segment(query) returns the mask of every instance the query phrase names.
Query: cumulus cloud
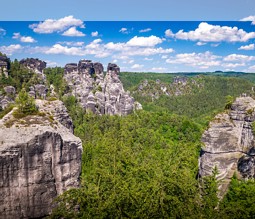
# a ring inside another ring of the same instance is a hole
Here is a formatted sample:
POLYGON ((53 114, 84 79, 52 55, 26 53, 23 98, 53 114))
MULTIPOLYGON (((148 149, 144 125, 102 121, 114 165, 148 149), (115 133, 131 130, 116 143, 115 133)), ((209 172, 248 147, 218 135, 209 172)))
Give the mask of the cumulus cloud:
POLYGON ((242 45, 239 49, 238 47, 238 50, 254 50, 255 48, 255 44, 251 44, 243 46, 242 45))
POLYGON ((152 29, 151 28, 148 28, 144 29, 138 31, 141 33, 150 32, 152 29))
POLYGON ((85 28, 84 24, 82 23, 84 22, 79 19, 77 19, 72 16, 66 16, 66 17, 58 19, 59 20, 53 19, 48 19, 42 22, 29 25, 30 28, 33 29, 34 32, 39 33, 50 34, 48 33, 60 32, 64 31, 70 28, 71 27, 76 27, 85 28))
POLYGON ((202 69, 206 69, 212 66, 218 66, 221 64, 220 59, 219 61, 220 56, 213 55, 211 52, 208 51, 204 53, 186 53, 178 54, 174 57, 171 57, 165 61, 168 63, 173 64, 183 64, 188 66, 197 67, 202 69))
POLYGON ((63 33, 62 35, 64 36, 68 36, 75 37, 73 36, 78 37, 82 37, 86 35, 80 31, 77 30, 76 27, 72 27, 70 28, 63 33))
POLYGON ((250 16, 240 19, 240 21, 251 21, 253 25, 254 23, 255 25, 255 16, 250 16))
POLYGON ((138 37, 136 36, 129 40, 126 44, 129 46, 146 47, 153 47, 163 42, 161 38, 160 38, 156 36, 152 35, 149 37, 138 37))
POLYGON ((144 65, 139 64, 135 64, 131 66, 131 69, 140 69, 144 67, 144 65))
POLYGON ((169 37, 174 37, 177 39, 196 41, 205 42, 220 42, 224 41, 229 42, 246 42, 251 39, 255 38, 255 32, 247 32, 242 29, 238 29, 238 27, 233 27, 216 25, 212 25, 205 22, 201 22, 198 27, 198 28, 193 31, 185 32, 184 30, 180 30, 176 33, 174 34, 173 35, 171 30, 166 30, 169 31, 169 37))
POLYGON ((15 53, 20 52, 22 51, 23 47, 19 44, 12 44, 8 46, 0 46, 0 51, 5 54, 7 55, 11 55, 10 56, 15 53))
POLYGON ((99 35, 98 31, 94 31, 96 32, 92 32, 91 35, 93 37, 97 37, 99 35))
POLYGON ((15 39, 19 39, 21 42, 28 43, 33 43, 37 42, 35 39, 29 36, 21 36, 20 33, 13 33, 13 37, 11 38, 15 39))
POLYGON ((58 44, 66 45, 71 46, 83 46, 84 44, 84 42, 78 41, 79 42, 71 41, 64 41, 62 42, 58 42, 58 44))
POLYGON ((147 61, 152 61, 153 59, 154 58, 149 58, 145 57, 144 60, 147 61))
POLYGON ((206 45, 208 43, 201 42, 197 42, 196 45, 201 46, 206 45))
POLYGON ((168 28, 165 32, 165 37, 174 37, 174 33, 169 29, 168 28))
POLYGON ((128 34, 129 32, 127 28, 122 28, 118 31, 124 34, 128 34))
POLYGON ((229 62, 241 62, 243 63, 253 61, 255 60, 255 56, 250 56, 239 54, 231 54, 229 55, 223 58, 225 59, 222 60, 229 62))
POLYGON ((250 66, 247 71, 250 72, 255 73, 255 65, 251 66, 250 66))
POLYGON ((0 28, 0 36, 2 36, 6 35, 6 30, 2 28, 0 28))

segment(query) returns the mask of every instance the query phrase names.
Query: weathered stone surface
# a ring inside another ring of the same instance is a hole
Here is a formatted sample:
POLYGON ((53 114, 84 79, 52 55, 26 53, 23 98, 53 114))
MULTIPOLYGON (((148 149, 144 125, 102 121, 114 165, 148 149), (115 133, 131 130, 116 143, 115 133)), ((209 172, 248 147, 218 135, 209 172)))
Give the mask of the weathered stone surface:
POLYGON ((204 132, 202 139, 205 145, 201 152, 199 174, 203 177, 211 174, 214 167, 217 167, 219 173, 218 178, 220 180, 220 195, 224 194, 227 188, 231 178, 235 172, 241 177, 248 178, 254 177, 255 164, 254 159, 254 136, 252 130, 252 122, 255 121, 255 100, 250 97, 240 97, 234 102, 229 112, 222 113, 217 115, 212 122, 210 122, 208 130, 204 132))
POLYGON ((40 109, 46 115, 36 116, 28 116, 20 120, 14 120, 11 112, 4 117, 0 122, 0 193, 1 197, 0 202, 0 219, 33 218, 40 218, 47 215, 51 212, 53 199, 58 195, 70 188, 74 188, 79 186, 79 178, 81 170, 81 155, 82 149, 81 144, 81 140, 72 134, 72 125, 70 119, 67 115, 66 110, 60 101, 51 102, 40 100, 35 100, 40 109), (67 128, 61 124, 67 125, 67 128))
POLYGON ((68 84, 72 91, 72 93, 80 102, 84 109, 92 112, 97 114, 122 115, 126 115, 132 112, 135 108, 136 105, 141 109, 141 105, 136 104, 133 98, 131 97, 129 92, 125 92, 122 84, 119 77, 120 68, 115 64, 109 63, 105 77, 104 72, 103 65, 100 63, 94 63, 90 60, 80 60, 77 66, 72 63, 65 65, 65 74, 64 76, 68 84))
POLYGON ((22 59, 20 62, 20 64, 27 68, 32 70, 36 73, 40 74, 44 74, 43 73, 44 68, 46 68, 46 62, 42 61, 38 59, 30 58, 26 58, 28 59, 22 59))
POLYGON ((2 73, 3 74, 7 77, 8 77, 8 70, 10 63, 9 64, 9 59, 5 56, 0 55, 0 77, 2 73))
POLYGON ((47 94, 48 90, 47 86, 43 84, 37 84, 35 85, 30 87, 29 95, 35 98, 36 99, 46 99, 47 94))

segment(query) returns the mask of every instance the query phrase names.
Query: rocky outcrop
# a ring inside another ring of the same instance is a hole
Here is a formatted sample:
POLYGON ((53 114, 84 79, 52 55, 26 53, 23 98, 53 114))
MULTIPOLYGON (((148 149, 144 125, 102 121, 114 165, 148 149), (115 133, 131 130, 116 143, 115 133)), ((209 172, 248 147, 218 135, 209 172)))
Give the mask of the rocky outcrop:
POLYGON ((16 93, 16 89, 12 86, 7 86, 3 88, 3 92, 0 92, 0 107, 1 109, 5 109, 9 104, 14 102, 16 93))
POLYGON ((141 109, 141 105, 135 103, 134 98, 130 96, 130 93, 125 91, 119 77, 120 68, 115 64, 108 64, 106 75, 104 75, 104 69, 102 63, 94 63, 89 60, 80 60, 78 64, 72 63, 65 65, 65 73, 64 77, 72 91, 72 93, 79 101, 84 109, 100 115, 104 114, 113 115, 126 115, 132 112, 136 106, 141 109))
POLYGON ((74 188, 79 186, 79 178, 81 170, 81 153, 82 151, 81 140, 72 134, 73 126, 64 106, 60 101, 56 101, 50 102, 42 100, 35 100, 40 110, 40 114, 26 117, 21 119, 16 119, 12 116, 12 112, 6 115, 0 122, 0 193, 1 197, 0 202, 0 219, 33 218, 40 218, 47 215, 51 212, 53 199, 66 190, 70 188, 74 188))
POLYGON ((8 71, 10 63, 9 64, 9 59, 5 56, 0 55, 0 78, 3 73, 7 78, 8 76, 8 71))
POLYGON ((20 62, 20 64, 27 68, 32 70, 36 73, 40 74, 44 74, 43 73, 44 68, 46 68, 46 62, 42 61, 38 59, 30 58, 26 58, 28 59, 22 59, 20 62))
POLYGON ((46 96, 49 89, 48 88, 46 85, 46 77, 44 73, 44 68, 45 70, 46 66, 47 63, 41 60, 32 58, 28 58, 26 59, 22 59, 20 62, 21 65, 37 74, 37 80, 40 82, 37 84, 35 84, 31 86, 30 87, 29 95, 36 99, 46 99, 46 96))
POLYGON ((213 168, 217 167, 219 173, 217 177, 220 181, 220 195, 224 194, 235 171, 239 177, 246 178, 254 178, 255 164, 254 160, 255 156, 254 141, 254 137, 252 129, 253 123, 255 120, 255 100, 250 97, 240 97, 233 103, 230 110, 217 115, 214 120, 210 122, 209 127, 203 134, 202 141, 205 145, 201 152, 200 161, 200 165, 199 173, 201 177, 211 175, 213 168))
POLYGON ((150 80, 151 81, 146 80, 142 81, 138 86, 134 93, 137 93, 142 96, 151 97, 152 101, 159 98, 159 97, 163 95, 170 96, 177 96, 189 94, 193 92, 196 92, 204 86, 204 81, 200 79, 199 83, 196 78, 191 78, 185 77, 175 76, 172 83, 167 83, 158 79, 154 80, 156 81, 150 80))

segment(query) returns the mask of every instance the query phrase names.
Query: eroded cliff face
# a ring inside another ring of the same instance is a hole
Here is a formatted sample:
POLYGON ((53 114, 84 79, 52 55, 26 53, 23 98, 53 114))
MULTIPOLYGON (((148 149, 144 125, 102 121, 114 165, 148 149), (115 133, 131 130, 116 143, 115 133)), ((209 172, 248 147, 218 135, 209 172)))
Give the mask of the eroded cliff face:
POLYGON ((205 145, 201 152, 200 160, 200 168, 199 173, 201 177, 211 175, 214 168, 216 166, 219 172, 217 177, 220 181, 219 191, 220 189, 220 196, 224 194, 234 173, 237 173, 238 177, 245 178, 254 178, 255 163, 254 158, 255 158, 254 139, 252 128, 252 124, 255 120, 255 100, 250 97, 240 97, 233 103, 230 110, 217 115, 212 122, 210 122, 208 130, 204 132, 202 139, 205 145))
POLYGON ((135 109, 141 109, 141 105, 138 103, 136 103, 133 97, 131 97, 130 93, 125 91, 119 77, 120 68, 115 64, 109 64, 107 70, 105 77, 104 74, 103 65, 100 63, 94 63, 89 60, 81 60, 78 64, 74 63, 67 64, 65 67, 65 75, 64 77, 72 91, 72 93, 79 101, 84 109, 89 110, 99 115, 103 114, 114 115, 126 115, 130 113, 135 109))
POLYGON ((73 127, 72 122, 66 111, 61 101, 52 101, 36 100, 36 103, 39 107, 41 114, 30 116, 20 119, 15 119, 10 111, 0 122, 0 219, 29 218, 39 218, 47 215, 51 212, 53 199, 69 188, 75 188, 79 186, 79 178, 81 171, 81 159, 82 147, 81 140, 72 134, 73 127))

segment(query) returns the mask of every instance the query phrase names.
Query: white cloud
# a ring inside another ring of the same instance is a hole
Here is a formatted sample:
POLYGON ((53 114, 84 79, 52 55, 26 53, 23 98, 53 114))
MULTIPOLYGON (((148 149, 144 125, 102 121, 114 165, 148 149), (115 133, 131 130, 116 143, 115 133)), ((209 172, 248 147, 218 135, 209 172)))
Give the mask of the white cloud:
POLYGON ((139 29, 139 33, 149 32, 153 29, 149 28, 144 29, 140 30, 139 29))
POLYGON ((46 60, 47 66, 48 67, 54 67, 58 66, 57 62, 52 61, 48 60, 46 60))
POLYGON ((113 63, 117 63, 118 61, 119 60, 115 59, 111 62, 113 63))
POLYGON ((76 27, 72 27, 70 28, 63 33, 62 35, 65 36, 69 36, 82 37, 86 35, 80 31, 77 30, 76 27))
POLYGON ((6 30, 2 28, 0 28, 0 36, 2 36, 6 35, 6 30))
POLYGON ((71 47, 63 46, 59 44, 57 44, 53 45, 53 46, 44 52, 47 54, 57 54, 72 55, 81 56, 86 55, 85 51, 80 47, 71 47))
POLYGON ((255 48, 255 44, 251 44, 243 46, 242 45, 239 49, 238 47, 238 50, 254 50, 255 48))
POLYGON ((247 66, 244 64, 246 63, 223 63, 222 66, 226 68, 230 68, 233 69, 237 67, 247 66))
POLYGON ((229 62, 244 62, 242 63, 253 61, 255 60, 255 56, 250 56, 238 54, 231 54, 229 55, 223 58, 225 59, 222 60, 229 62))
POLYGON ((193 31, 185 32, 183 31, 185 30, 180 30, 176 33, 172 35, 169 36, 174 37, 177 39, 196 41, 205 42, 220 42, 224 41, 229 42, 245 42, 251 39, 255 38, 255 32, 247 32, 242 29, 238 29, 238 27, 233 27, 216 25, 212 25, 205 22, 201 22, 198 27, 198 28, 193 31))
POLYGON ((71 41, 62 41, 64 42, 59 42, 56 44, 61 44, 71 46, 83 46, 84 44, 84 42, 78 41, 79 42, 71 41))
POLYGON ((124 34, 128 34, 129 32, 127 28, 122 28, 118 31, 124 34))
POLYGON ((20 44, 12 44, 8 46, 0 46, 0 51, 5 54, 7 55, 11 55, 15 53, 21 52, 23 48, 20 44))
POLYGON ((174 36, 173 32, 169 29, 168 28, 165 32, 165 37, 174 37, 174 36))
POLYGON ((251 21, 253 25, 254 23, 255 25, 255 16, 250 16, 240 19, 240 21, 251 21))
POLYGON ((147 61, 152 61, 153 59, 154 58, 149 58, 145 57, 144 60, 147 61))
POLYGON ((208 43, 201 42, 197 42, 196 45, 201 46, 206 45, 208 43))
POLYGON ((219 60, 220 56, 213 55, 211 52, 208 51, 204 53, 188 53, 178 54, 174 57, 171 57, 165 61, 168 63, 173 64, 182 64, 194 67, 197 67, 202 69, 206 69, 212 66, 220 66, 221 62, 219 60))
POLYGON ((131 66, 131 69, 140 69, 144 67, 144 65, 136 64, 135 64, 131 66))
POLYGON ((99 35, 98 31, 94 31, 96 32, 92 32, 91 35, 93 37, 97 37, 99 35))
POLYGON ((37 42, 35 39, 29 36, 21 36, 20 33, 13 33, 13 37, 11 38, 15 39, 19 39, 21 42, 28 43, 33 43, 37 42))
POLYGON ((48 19, 42 22, 29 25, 30 28, 33 29, 34 32, 39 33, 44 33, 49 34, 47 33, 61 32, 71 27, 76 27, 85 28, 84 24, 82 23, 84 22, 79 19, 77 19, 72 16, 66 16, 66 17, 58 19, 59 20, 53 19, 48 19))
POLYGON ((255 65, 251 66, 250 66, 247 71, 250 72, 255 73, 255 65))
POLYGON ((168 57, 168 55, 162 55, 161 58, 163 59, 167 59, 168 57))
POLYGON ((136 36, 129 40, 126 44, 129 46, 146 47, 153 47, 163 42, 161 38, 160 38, 156 36, 152 35, 149 37, 138 37, 136 36))

